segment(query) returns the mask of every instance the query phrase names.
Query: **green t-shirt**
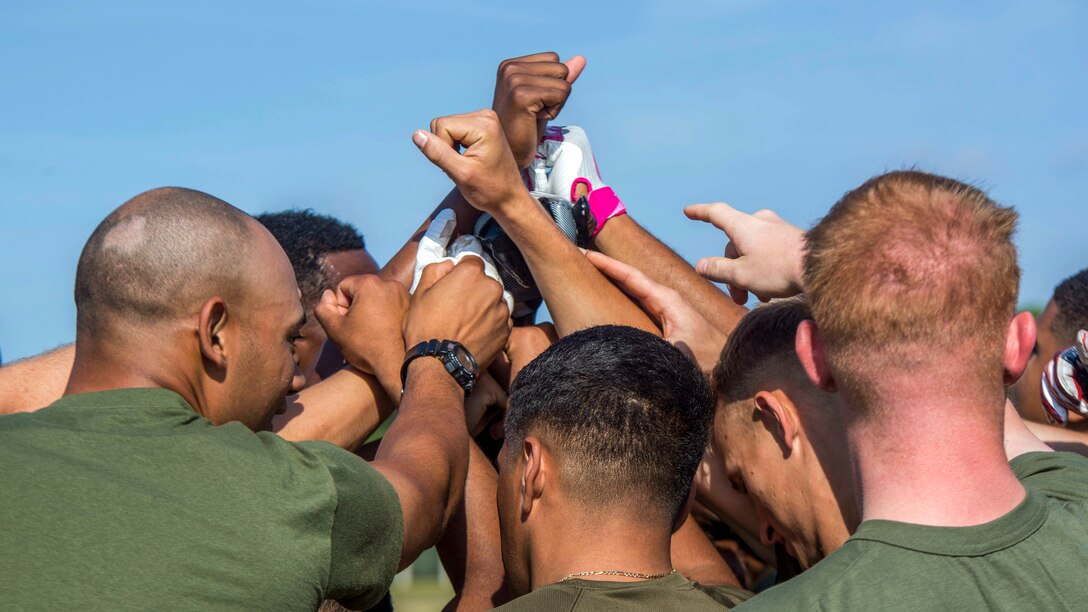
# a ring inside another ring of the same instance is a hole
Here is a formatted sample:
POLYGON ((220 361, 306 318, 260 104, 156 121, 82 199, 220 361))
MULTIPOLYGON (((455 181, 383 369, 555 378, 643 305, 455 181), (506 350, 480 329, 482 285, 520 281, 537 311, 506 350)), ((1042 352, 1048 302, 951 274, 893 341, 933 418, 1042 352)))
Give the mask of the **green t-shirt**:
POLYGON ((991 523, 968 527, 936 527, 881 520, 864 521, 843 546, 807 571, 755 597, 740 609, 794 610, 1062 610, 1083 609, 1088 601, 1088 582, 1084 578, 1084 568, 1088 567, 1088 459, 1068 453, 1028 453, 1013 460, 1011 465, 1029 493, 1020 505, 991 523))
POLYGON ((271 433, 255 433, 238 423, 216 426, 196 413, 178 394, 162 389, 128 389, 69 396, 40 411, 0 417, 0 603, 5 609, 186 610, 315 610, 325 597, 367 606, 385 594, 400 561, 404 523, 396 491, 379 473, 353 454, 323 442, 290 443, 271 433))
POLYGON ((751 593, 738 587, 724 586, 707 587, 691 581, 677 572, 656 580, 625 582, 582 580, 570 580, 542 587, 495 609, 504 612, 535 611, 539 610, 581 612, 642 610, 668 612, 714 612, 726 608, 731 608, 751 597, 751 593))

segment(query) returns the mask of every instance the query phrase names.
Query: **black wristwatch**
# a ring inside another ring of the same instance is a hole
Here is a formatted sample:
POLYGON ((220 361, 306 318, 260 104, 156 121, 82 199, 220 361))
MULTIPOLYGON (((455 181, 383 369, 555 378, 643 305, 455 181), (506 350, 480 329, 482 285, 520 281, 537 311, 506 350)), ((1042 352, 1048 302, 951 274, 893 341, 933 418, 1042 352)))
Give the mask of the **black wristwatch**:
POLYGON ((463 345, 456 341, 432 339, 428 341, 421 342, 407 351, 401 370, 402 390, 405 386, 409 364, 418 357, 436 357, 441 361, 447 371, 464 390, 466 396, 471 393, 479 374, 479 367, 474 357, 463 345))

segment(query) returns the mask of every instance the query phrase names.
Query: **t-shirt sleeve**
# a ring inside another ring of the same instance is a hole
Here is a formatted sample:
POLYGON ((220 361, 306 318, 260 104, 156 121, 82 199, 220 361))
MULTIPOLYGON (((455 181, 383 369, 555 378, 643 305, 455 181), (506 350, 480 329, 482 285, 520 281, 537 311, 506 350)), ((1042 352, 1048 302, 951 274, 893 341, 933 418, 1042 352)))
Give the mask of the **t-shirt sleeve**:
POLYGON ((695 583, 697 589, 701 590, 717 603, 727 608, 732 608, 737 606, 751 598, 753 593, 739 587, 725 585, 711 586, 695 583))
POLYGON ((404 531, 402 511, 398 497, 393 487, 380 473, 359 457, 334 446, 323 444, 310 446, 326 464, 335 484, 337 501, 331 534, 331 555, 326 597, 337 600, 349 607, 365 609, 378 602, 387 591, 398 568, 402 551, 404 531))
POLYGON ((1053 499, 1065 501, 1083 501, 1088 499, 1088 489, 1085 485, 1088 480, 1088 458, 1072 453, 1064 452, 1029 452, 1016 457, 1009 463, 1018 478, 1025 487, 1053 499))

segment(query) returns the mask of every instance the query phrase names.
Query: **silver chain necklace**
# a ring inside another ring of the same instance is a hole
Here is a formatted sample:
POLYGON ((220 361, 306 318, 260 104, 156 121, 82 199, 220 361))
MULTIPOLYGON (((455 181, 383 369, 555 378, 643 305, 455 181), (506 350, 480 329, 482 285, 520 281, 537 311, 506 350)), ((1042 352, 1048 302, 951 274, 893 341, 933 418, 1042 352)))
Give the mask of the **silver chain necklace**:
POLYGON ((601 571, 588 571, 569 574, 556 582, 560 583, 577 577, 603 575, 618 576, 648 580, 663 578, 676 572, 675 569, 668 572, 657 574, 645 574, 641 573, 615 570, 601 571))

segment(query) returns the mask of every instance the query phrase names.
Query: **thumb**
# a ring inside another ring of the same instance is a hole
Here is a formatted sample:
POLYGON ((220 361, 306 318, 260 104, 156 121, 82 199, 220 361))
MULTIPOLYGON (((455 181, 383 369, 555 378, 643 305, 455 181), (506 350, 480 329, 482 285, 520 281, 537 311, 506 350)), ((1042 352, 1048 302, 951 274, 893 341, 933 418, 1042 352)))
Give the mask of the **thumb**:
POLYGON ((736 279, 738 260, 721 257, 706 257, 699 260, 696 265, 697 272, 708 279, 717 282, 737 285, 736 279))
POLYGON ((461 156, 447 143, 433 134, 423 130, 417 130, 412 137, 413 142, 430 161, 441 169, 452 178, 458 173, 461 156))
POLYGON ((577 79, 586 66, 587 61, 585 57, 576 55, 563 62, 568 68, 568 74, 566 78, 566 82, 573 84, 577 79))
POLYGON ((585 255, 596 268, 610 279, 626 293, 648 309, 654 317, 661 321, 663 314, 662 286, 634 267, 598 252, 586 250, 585 255))
POLYGON ((327 289, 322 294, 314 309, 314 314, 319 322, 326 332, 330 339, 333 339, 334 345, 339 338, 339 331, 343 321, 344 317, 338 304, 337 298, 333 291, 327 289))

